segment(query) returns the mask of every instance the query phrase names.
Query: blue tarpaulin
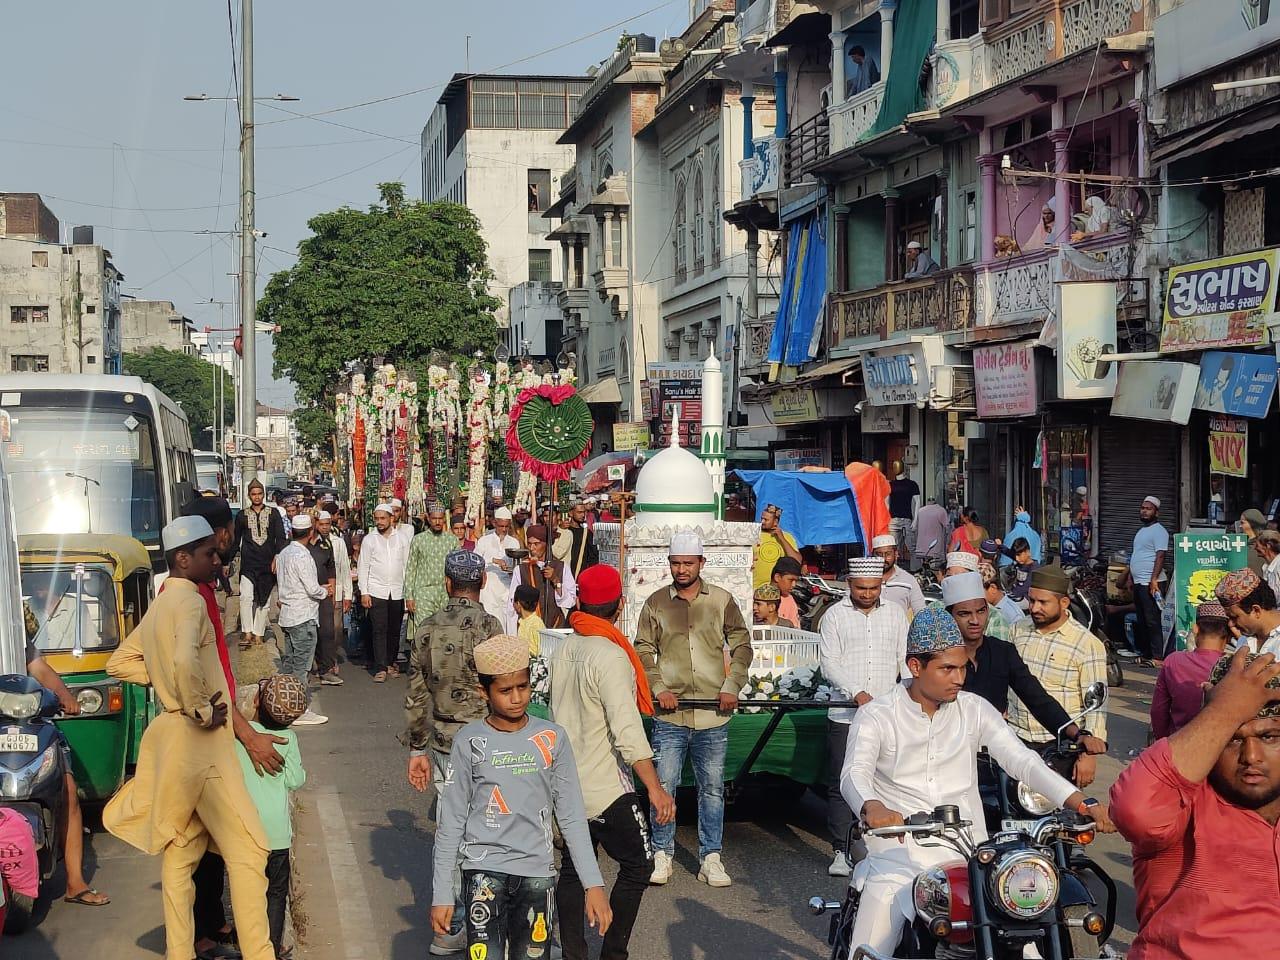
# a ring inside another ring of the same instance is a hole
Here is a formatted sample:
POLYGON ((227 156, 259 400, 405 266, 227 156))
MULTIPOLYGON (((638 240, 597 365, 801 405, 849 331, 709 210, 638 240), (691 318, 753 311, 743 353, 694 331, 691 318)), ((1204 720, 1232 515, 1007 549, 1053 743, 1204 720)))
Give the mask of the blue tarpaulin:
POLYGON ((827 262, 825 229, 821 219, 812 214, 791 224, 788 236, 786 268, 779 300, 779 307, 771 339, 767 358, 769 362, 798 366, 814 358, 814 333, 826 293, 827 262))
POLYGON ((796 538, 798 546, 866 543, 852 486, 842 472, 818 473, 787 471, 758 471, 736 470, 736 474, 753 488, 757 503, 756 518, 758 522, 766 504, 775 504, 783 509, 782 527, 796 538))

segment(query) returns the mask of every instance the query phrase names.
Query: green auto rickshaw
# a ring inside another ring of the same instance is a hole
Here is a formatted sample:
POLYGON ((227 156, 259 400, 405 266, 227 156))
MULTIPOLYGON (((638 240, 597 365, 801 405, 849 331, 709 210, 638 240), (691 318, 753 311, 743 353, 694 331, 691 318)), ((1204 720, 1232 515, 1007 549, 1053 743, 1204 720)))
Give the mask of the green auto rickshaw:
POLYGON ((107 659, 140 620, 152 597, 152 562, 143 544, 128 536, 100 534, 38 534, 18 537, 22 594, 40 625, 35 644, 45 659, 55 669, 80 704, 80 714, 56 721, 71 749, 72 769, 82 799, 105 802, 121 784, 136 761, 143 730, 155 713, 150 689, 115 680, 106 674, 107 659))

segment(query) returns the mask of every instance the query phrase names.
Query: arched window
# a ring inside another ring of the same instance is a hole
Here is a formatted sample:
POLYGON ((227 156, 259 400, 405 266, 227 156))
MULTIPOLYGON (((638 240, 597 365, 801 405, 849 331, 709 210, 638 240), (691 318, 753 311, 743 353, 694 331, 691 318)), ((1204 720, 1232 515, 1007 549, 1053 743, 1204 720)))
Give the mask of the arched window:
POLYGON ((631 372, 631 361, 629 347, 627 338, 625 336, 620 339, 618 346, 617 367, 617 373, 620 380, 625 381, 630 380, 631 372))
POLYGON ((672 239, 673 253, 673 273, 676 284, 683 283, 687 278, 688 228, 685 179, 677 173, 675 179, 676 209, 672 239))
POLYGON ((692 244, 693 250, 693 271, 695 276, 700 275, 705 268, 706 256, 706 193, 702 166, 700 162, 695 168, 692 180, 693 206, 692 244))
POLYGON ((721 246, 724 230, 722 219, 721 192, 721 172, 718 152, 712 155, 712 175, 710 215, 708 227, 710 238, 709 267, 718 266, 721 256, 721 246))

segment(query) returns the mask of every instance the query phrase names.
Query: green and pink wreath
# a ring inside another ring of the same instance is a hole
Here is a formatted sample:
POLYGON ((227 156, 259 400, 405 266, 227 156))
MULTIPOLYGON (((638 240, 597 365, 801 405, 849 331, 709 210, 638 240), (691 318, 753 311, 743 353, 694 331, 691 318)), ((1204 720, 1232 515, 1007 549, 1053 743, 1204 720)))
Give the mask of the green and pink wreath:
POLYGON ((572 385, 543 385, 521 391, 512 408, 506 440, 509 459, 545 482, 567 481, 571 472, 583 464, 590 449, 594 422, 587 404, 572 385))

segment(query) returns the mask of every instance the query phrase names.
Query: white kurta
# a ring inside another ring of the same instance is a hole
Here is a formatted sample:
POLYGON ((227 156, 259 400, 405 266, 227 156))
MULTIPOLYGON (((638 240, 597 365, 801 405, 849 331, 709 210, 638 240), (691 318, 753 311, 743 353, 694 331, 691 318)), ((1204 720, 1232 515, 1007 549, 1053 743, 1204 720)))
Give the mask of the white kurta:
MULTIPOLYGON (((987 836, 978 783, 976 756, 984 745, 1006 772, 1061 806, 1077 788, 1048 768, 1039 756, 1020 742, 994 707, 977 695, 961 692, 955 702, 942 705, 931 719, 911 698, 905 685, 859 709, 851 727, 840 783, 842 794, 856 815, 867 801, 876 800, 905 817, 947 804, 958 806, 962 820, 970 821, 973 838, 981 840, 987 836)), ((910 837, 901 843, 895 838, 866 837, 868 856, 856 867, 852 883, 863 891, 852 942, 891 952, 896 946, 902 923, 912 918, 911 883, 923 869, 958 858, 955 851, 946 846, 922 846, 910 837)))
MULTIPOLYGON (((563 577, 557 588, 555 597, 557 606, 567 615, 577 605, 577 587, 570 566, 565 562, 563 569, 563 577)), ((523 583, 523 567, 517 565, 511 577, 504 615, 499 618, 508 634, 516 634, 519 624, 519 620, 514 608, 515 589, 523 583)))
POLYGON ((516 563, 505 554, 508 549, 521 549, 519 541, 511 534, 502 539, 493 531, 489 531, 476 542, 475 552, 483 558, 486 564, 486 579, 480 595, 481 604, 487 612, 504 624, 507 620, 508 604, 511 582, 511 569, 516 563), (505 561, 508 571, 503 571, 494 561, 505 561))

